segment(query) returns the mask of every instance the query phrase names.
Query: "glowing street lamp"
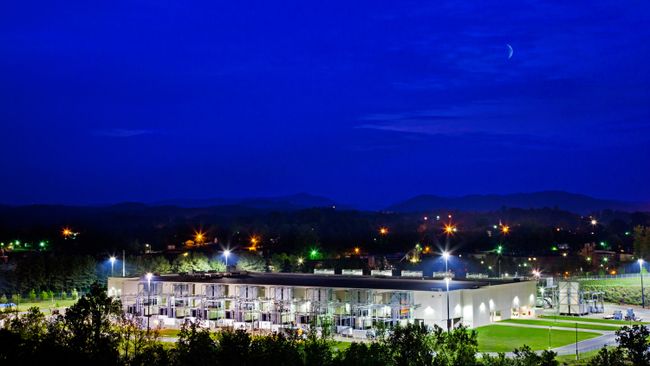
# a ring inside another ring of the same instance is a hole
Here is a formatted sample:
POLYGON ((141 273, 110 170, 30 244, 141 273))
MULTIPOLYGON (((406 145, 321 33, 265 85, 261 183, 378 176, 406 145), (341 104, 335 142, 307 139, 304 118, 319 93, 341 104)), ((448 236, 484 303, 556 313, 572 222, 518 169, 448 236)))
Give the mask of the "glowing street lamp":
POLYGON ((448 261, 450 257, 450 253, 446 251, 445 250, 442 254, 442 256, 445 261, 445 271, 448 272, 448 261))
POLYGON ((642 292, 642 307, 645 308, 644 286, 643 283, 643 268, 644 260, 640 258, 638 261, 640 269, 641 288, 642 292))
POLYGON ((591 219, 590 223, 591 223, 592 226, 596 226, 598 223, 599 222, 595 219, 591 219))
POLYGON ((229 249, 225 249, 227 250, 224 250, 223 255, 224 255, 226 268, 228 267, 228 257, 230 256, 231 252, 229 249))
POLYGON ((379 230, 380 235, 384 236, 388 234, 389 231, 388 228, 384 227, 381 227, 379 230))
POLYGON ((304 263, 304 259, 301 257, 299 257, 297 261, 299 265, 302 265, 304 263))
POLYGON ((501 230, 502 234, 507 235, 510 231, 510 227, 507 225, 502 225, 501 230))
POLYGON ((114 266, 116 259, 116 257, 115 256, 111 256, 109 259, 109 260, 111 264, 111 277, 115 276, 114 275, 114 266))
POLYGON ((202 244, 205 240, 205 235, 203 232, 199 231, 197 231, 196 233, 195 231, 194 241, 199 244, 202 244))
POLYGON ((444 227, 444 231, 447 236, 453 235, 456 231, 456 227, 451 224, 446 224, 444 227))
POLYGON ((62 235, 66 238, 70 237, 72 234, 72 230, 66 227, 62 229, 62 235))
POLYGON ((532 272, 533 276, 537 279, 539 279, 541 275, 541 272, 538 270, 533 270, 532 272))

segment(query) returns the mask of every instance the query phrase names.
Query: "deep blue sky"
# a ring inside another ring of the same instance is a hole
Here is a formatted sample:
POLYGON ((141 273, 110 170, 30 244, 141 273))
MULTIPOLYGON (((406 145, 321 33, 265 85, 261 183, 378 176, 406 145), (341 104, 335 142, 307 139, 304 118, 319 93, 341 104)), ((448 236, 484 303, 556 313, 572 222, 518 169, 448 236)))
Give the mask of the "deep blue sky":
POLYGON ((0 16, 0 203, 56 202, 79 203, 132 200, 145 201, 180 197, 263 196, 306 192, 324 195, 342 202, 382 206, 416 194, 502 193, 558 189, 617 199, 650 200, 650 34, 648 1, 436 1, 432 2, 324 1, 276 2, 131 0, 127 1, 11 1, 3 4, 0 16), (511 44, 515 53, 510 60, 506 44, 511 44))

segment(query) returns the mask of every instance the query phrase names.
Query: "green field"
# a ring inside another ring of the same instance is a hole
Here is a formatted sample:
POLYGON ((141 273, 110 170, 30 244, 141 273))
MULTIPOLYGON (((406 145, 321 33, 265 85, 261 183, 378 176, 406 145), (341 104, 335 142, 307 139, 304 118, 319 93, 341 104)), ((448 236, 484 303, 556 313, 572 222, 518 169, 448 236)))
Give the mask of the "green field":
POLYGON ((541 315, 540 318, 561 320, 576 321, 593 323, 608 324, 618 325, 623 326, 633 324, 650 324, 650 323, 646 322, 633 322, 622 320, 607 319, 587 318, 571 316, 563 316, 545 315, 541 315))
POLYGON ((175 329, 168 328, 164 329, 160 329, 159 332, 160 337, 178 337, 178 335, 180 332, 180 330, 179 329, 175 329))
POLYGON ((579 353, 579 360, 576 360, 575 354, 557 356, 555 360, 559 361, 561 365, 566 365, 575 366, 580 365, 580 366, 584 365, 588 365, 590 360, 597 355, 600 350, 594 350, 589 352, 579 353))
POLYGON ((352 342, 344 341, 334 341, 333 344, 332 348, 333 348, 340 352, 345 350, 350 347, 350 346, 352 342))
MULTIPOLYGON (((534 350, 541 350, 549 348, 549 332, 550 334, 550 344, 551 348, 559 347, 569 344, 574 343, 576 338, 576 332, 567 330, 555 330, 549 331, 548 329, 538 328, 512 327, 500 325, 487 325, 476 329, 478 336, 479 351, 484 352, 509 352, 518 347, 525 345, 529 346, 534 350)), ((599 333, 578 331, 578 341, 592 338, 602 335, 599 333)))
POLYGON ((597 330, 606 331, 615 331, 621 327, 613 325, 597 324, 584 324, 566 321, 541 320, 527 319, 510 319, 502 321, 502 323, 527 324, 525 325, 551 326, 556 327, 575 328, 577 323, 577 329, 597 330))
POLYGON ((20 312, 28 311, 27 310, 32 307, 38 307, 43 313, 48 314, 50 313, 50 309, 56 308, 57 309, 66 308, 74 304, 77 300, 68 299, 70 300, 39 301, 33 302, 22 302, 17 305, 17 310, 20 312))

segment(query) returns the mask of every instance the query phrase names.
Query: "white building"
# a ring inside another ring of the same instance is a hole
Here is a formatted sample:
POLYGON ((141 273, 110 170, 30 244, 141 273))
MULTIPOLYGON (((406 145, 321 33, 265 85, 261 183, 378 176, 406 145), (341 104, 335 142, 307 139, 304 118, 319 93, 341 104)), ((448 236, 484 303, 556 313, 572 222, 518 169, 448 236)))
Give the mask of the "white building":
POLYGON ((232 326, 237 328, 274 330, 283 327, 301 327, 327 319, 337 326, 337 333, 363 334, 377 323, 394 324, 410 322, 419 322, 446 328, 448 318, 452 326, 461 323, 470 327, 483 326, 502 319, 533 316, 536 292, 536 281, 498 280, 451 280, 448 294, 446 281, 420 278, 298 274, 252 273, 203 273, 205 274, 153 276, 149 282, 146 278, 108 278, 109 295, 120 297, 126 312, 140 316, 150 315, 154 325, 178 326, 186 319, 204 319, 211 326, 232 326), (447 309, 447 295, 449 299, 449 317, 447 309))

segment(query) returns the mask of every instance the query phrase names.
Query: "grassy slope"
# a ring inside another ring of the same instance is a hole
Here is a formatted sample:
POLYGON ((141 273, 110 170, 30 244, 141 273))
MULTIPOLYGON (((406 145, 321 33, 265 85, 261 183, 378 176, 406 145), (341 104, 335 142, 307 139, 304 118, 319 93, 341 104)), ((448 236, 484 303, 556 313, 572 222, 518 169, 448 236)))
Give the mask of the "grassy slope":
POLYGON ((589 322, 591 323, 610 324, 623 326, 633 324, 650 324, 650 323, 646 322, 632 322, 623 320, 605 319, 587 318, 571 316, 563 316, 545 315, 541 315, 540 318, 551 319, 565 320, 572 321, 589 322))
POLYGON ((74 304, 78 300, 56 300, 53 302, 49 300, 48 301, 26 302, 22 302, 17 305, 18 311, 25 311, 32 307, 38 307, 44 314, 49 314, 51 308, 65 308, 70 306, 74 304))
POLYGON ((577 323, 578 329, 597 330, 608 331, 615 331, 621 327, 615 325, 595 324, 582 324, 573 322, 565 321, 542 320, 526 319, 509 319, 501 322, 510 323, 531 325, 546 326, 560 327, 571 328, 575 328, 577 323))
MULTIPOLYGON (((540 328, 511 327, 500 325, 490 325, 477 328, 479 348, 480 352, 509 352, 518 347, 525 345, 529 346, 534 350, 540 350, 549 348, 549 330, 540 328)), ((550 339, 552 348, 563 346, 575 342, 575 332, 566 330, 552 330, 550 339)), ((596 337, 601 335, 599 333, 578 331, 578 341, 596 337)))

